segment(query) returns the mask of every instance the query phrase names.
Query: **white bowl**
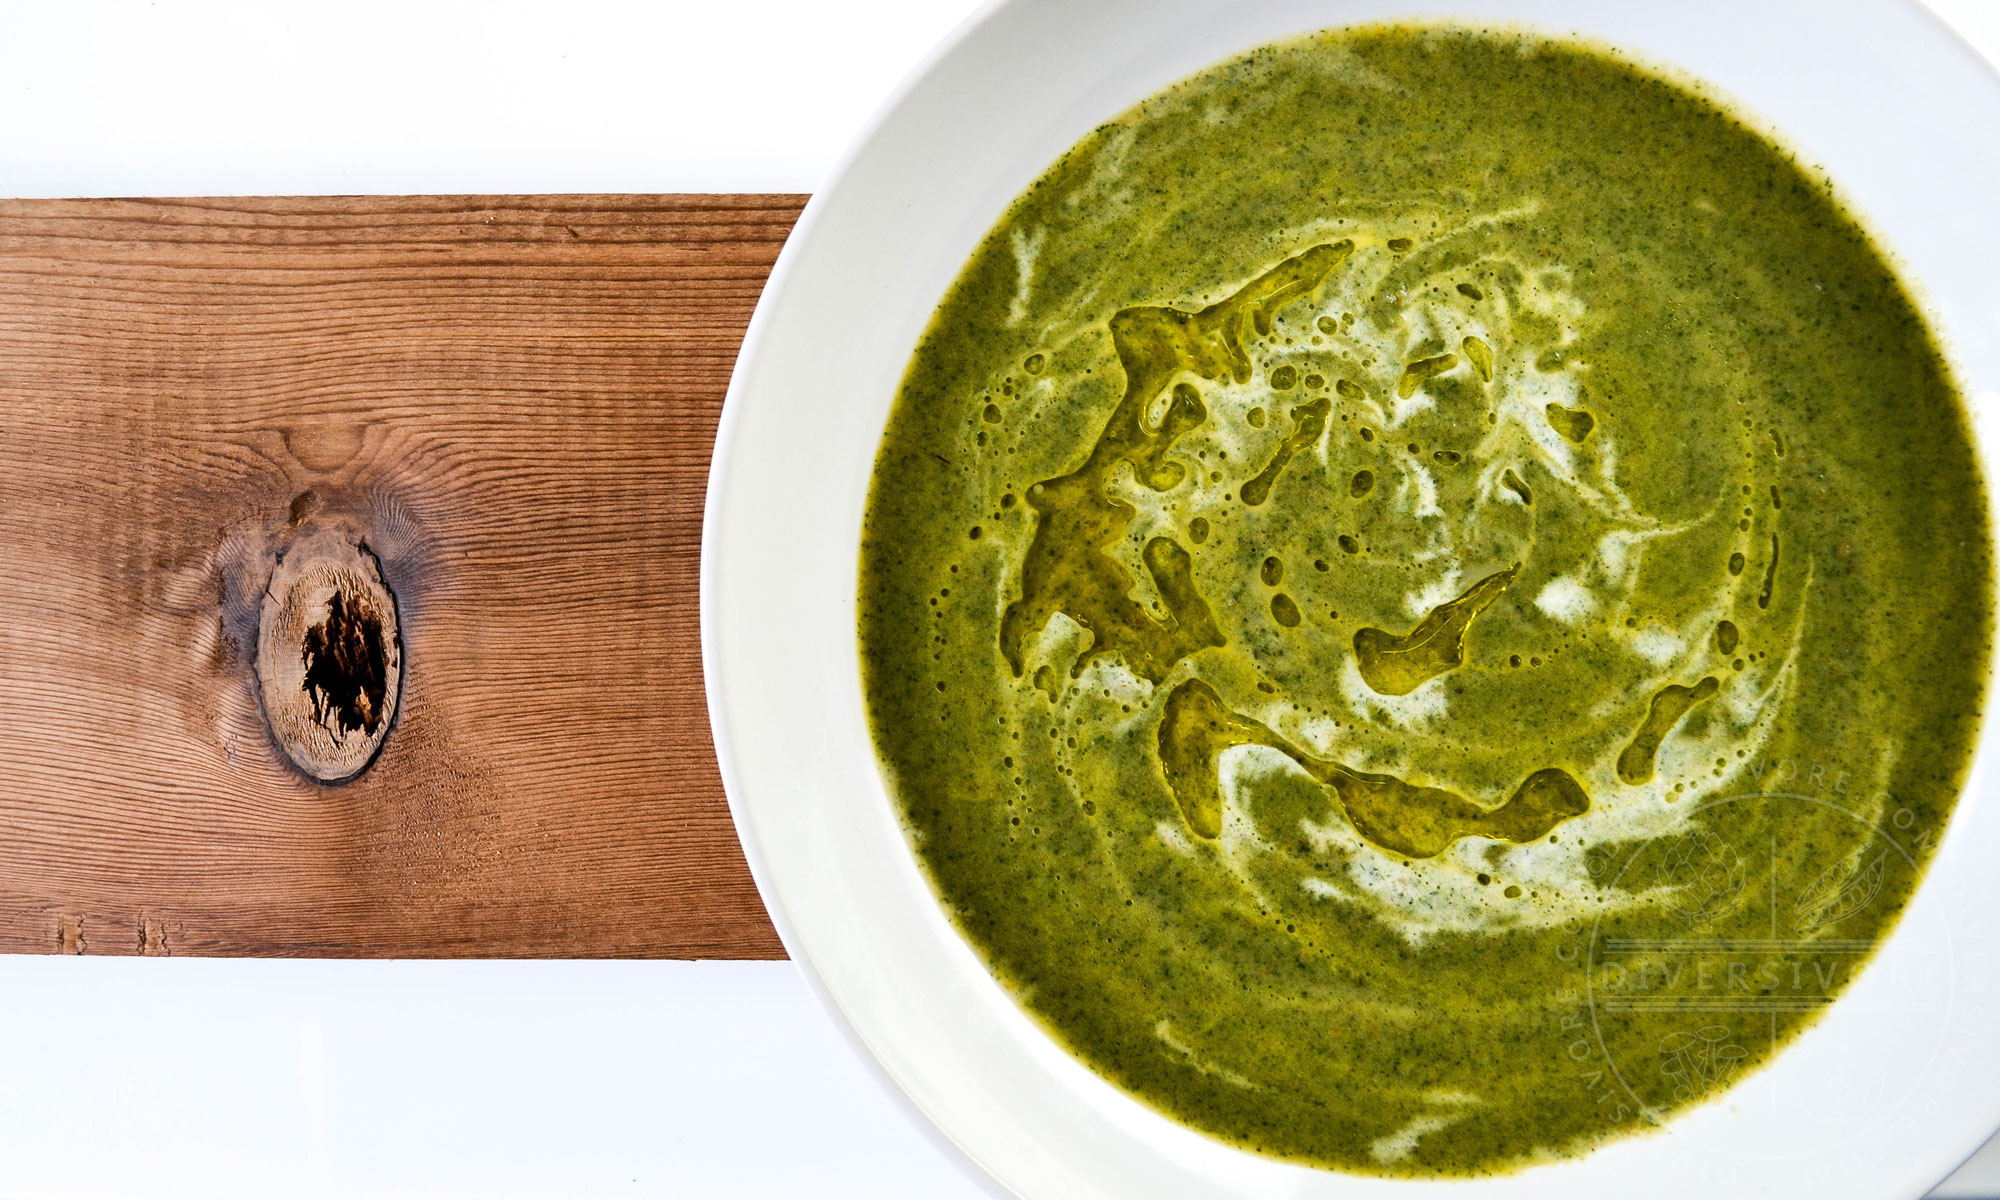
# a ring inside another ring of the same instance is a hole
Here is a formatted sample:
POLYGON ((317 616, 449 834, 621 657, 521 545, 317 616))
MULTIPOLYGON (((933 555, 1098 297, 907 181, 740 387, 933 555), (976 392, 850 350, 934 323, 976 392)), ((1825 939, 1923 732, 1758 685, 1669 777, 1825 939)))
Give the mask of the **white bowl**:
POLYGON ((1083 133, 1161 87, 1250 46, 1310 29, 1396 17, 1445 15, 1587 36, 1709 82, 1827 174, 1897 260, 1941 334, 1974 411, 1990 478, 2000 460, 1986 414, 2000 403, 2000 154, 2000 80, 1926 13, 1899 0, 1683 0, 1609 5, 1593 0, 1012 0, 994 5, 929 58, 808 207, 771 277, 742 347, 715 447, 704 532, 701 605, 709 704, 723 779, 754 876, 787 948, 858 1042, 923 1117, 994 1182, 1023 1196, 1358 1196, 1440 1190, 1493 1196, 1751 1194, 1918 1196, 1976 1148, 2000 1118, 2000 803, 1989 769, 1997 727, 1988 723, 1971 785, 1899 930, 1822 1020, 1744 1084, 1649 1135, 1629 1138, 1579 1160, 1476 1181, 1416 1183, 1320 1171, 1239 1151, 1160 1116, 1075 1062, 1012 1004, 942 913, 898 826, 864 719, 855 626, 859 534, 875 451, 902 374, 933 308, 1008 203, 1083 133))

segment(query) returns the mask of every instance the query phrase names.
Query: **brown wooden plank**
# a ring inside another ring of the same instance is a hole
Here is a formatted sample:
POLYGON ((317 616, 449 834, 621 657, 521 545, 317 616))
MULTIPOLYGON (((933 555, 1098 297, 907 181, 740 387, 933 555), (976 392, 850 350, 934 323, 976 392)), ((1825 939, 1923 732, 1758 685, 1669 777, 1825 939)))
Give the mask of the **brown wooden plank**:
POLYGON ((718 783, 701 689, 696 590, 700 516, 713 429, 744 324, 804 198, 787 195, 0 201, 0 951, 347 956, 783 956, 746 871, 718 783), (401 702, 378 759, 349 783, 316 783, 273 745, 253 669, 262 592, 278 553, 310 528, 345 530, 377 559, 401 620, 401 702))

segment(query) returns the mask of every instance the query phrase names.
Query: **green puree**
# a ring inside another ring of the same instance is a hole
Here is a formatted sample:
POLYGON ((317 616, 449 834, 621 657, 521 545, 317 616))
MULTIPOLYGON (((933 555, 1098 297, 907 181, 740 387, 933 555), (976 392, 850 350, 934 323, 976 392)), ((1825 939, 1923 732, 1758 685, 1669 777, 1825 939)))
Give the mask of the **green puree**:
POLYGON ((1819 179, 1707 98, 1585 45, 1447 28, 1368 27, 1269 46, 1185 80, 1087 136, 1020 197, 964 268, 916 352, 880 448, 862 543, 860 641, 873 734, 912 843, 956 923, 1022 1005, 1082 1060, 1161 1111, 1234 1144, 1344 1169, 1410 1175, 1479 1173, 1577 1153, 1718 1094, 1812 1021, 1894 924, 1954 803, 1975 737, 1988 657, 1992 573, 1982 480, 1961 405, 1926 327, 1885 261, 1819 179))

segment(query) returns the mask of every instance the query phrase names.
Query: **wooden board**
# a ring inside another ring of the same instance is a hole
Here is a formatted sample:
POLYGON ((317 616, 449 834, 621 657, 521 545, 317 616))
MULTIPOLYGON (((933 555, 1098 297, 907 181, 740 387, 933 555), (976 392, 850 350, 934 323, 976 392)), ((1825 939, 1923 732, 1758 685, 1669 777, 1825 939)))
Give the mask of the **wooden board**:
POLYGON ((714 427, 741 334, 802 196, 354 198, 0 203, 0 951, 238 955, 782 957, 737 847, 714 763, 701 687, 696 591, 701 509, 714 427), (401 695, 377 759, 348 783, 318 783, 274 745, 254 668, 263 588, 302 529, 339 529, 378 564, 400 627, 401 695))

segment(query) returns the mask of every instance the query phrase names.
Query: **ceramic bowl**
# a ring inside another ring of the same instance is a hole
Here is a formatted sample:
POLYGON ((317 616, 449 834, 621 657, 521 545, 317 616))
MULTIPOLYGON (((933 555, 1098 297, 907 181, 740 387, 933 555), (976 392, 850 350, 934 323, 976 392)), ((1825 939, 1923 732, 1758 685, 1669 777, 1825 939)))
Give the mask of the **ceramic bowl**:
MULTIPOLYGON (((899 828, 865 724, 855 631, 859 534, 875 451, 902 374, 927 319, 977 243, 1018 193, 1086 131, 1178 79, 1261 42, 1330 26, 1415 16, 1456 18, 1587 37, 1707 83, 1825 173, 1894 257, 1944 339, 1995 477, 1992 411, 2000 402, 2000 153, 2000 79, 1920 8, 1894 0, 1677 0, 1672 4, 1544 0, 1004 0, 961 28, 902 87, 805 212, 771 276, 741 350, 716 442, 704 530, 701 603, 708 698, 723 779, 752 869, 786 947, 881 1075, 995 1189, 1030 1197, 1359 1197, 1428 1191, 1485 1196, 1760 1194, 1871 1197, 1922 1195, 2000 1125, 2000 804, 1990 767, 1997 726, 1989 722, 1968 791, 1902 924, 1836 1004, 1763 1070, 1706 1105, 1577 1160, 1479 1180, 1418 1183, 1321 1171, 1240 1151, 1162 1117, 1074 1061, 1015 1006, 944 916, 899 828)), ((1842 747, 1825 747, 1824 762, 1797 765, 1800 792, 1838 778, 1842 747)))

